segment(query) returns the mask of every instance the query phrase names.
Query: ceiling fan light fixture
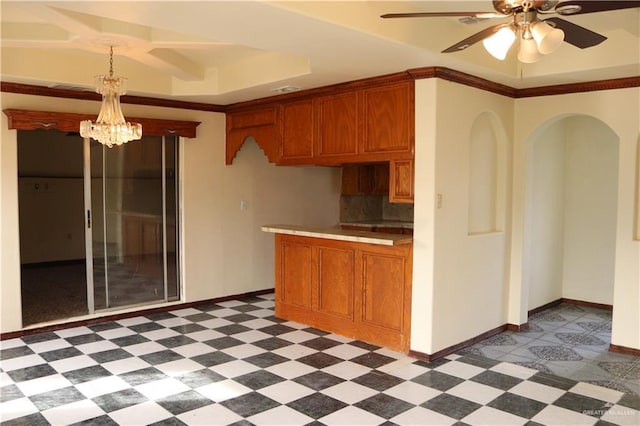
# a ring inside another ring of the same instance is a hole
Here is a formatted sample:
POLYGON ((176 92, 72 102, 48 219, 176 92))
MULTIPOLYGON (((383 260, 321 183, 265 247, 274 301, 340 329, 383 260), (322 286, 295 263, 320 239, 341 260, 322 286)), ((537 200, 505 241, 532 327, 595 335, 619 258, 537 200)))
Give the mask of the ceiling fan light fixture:
POLYGON ((508 52, 516 38, 515 32, 513 30, 510 26, 505 26, 489 37, 483 40, 483 45, 488 52, 498 60, 504 60, 508 52))
POLYGON ((520 48, 518 54, 518 61, 525 63, 533 63, 538 61, 542 57, 538 50, 538 47, 535 40, 530 38, 521 38, 520 48))
POLYGON ((545 22, 541 21, 537 21, 531 25, 531 33, 537 45, 539 52, 543 54, 548 54, 553 52, 560 46, 564 39, 564 32, 560 29, 554 28, 545 22))

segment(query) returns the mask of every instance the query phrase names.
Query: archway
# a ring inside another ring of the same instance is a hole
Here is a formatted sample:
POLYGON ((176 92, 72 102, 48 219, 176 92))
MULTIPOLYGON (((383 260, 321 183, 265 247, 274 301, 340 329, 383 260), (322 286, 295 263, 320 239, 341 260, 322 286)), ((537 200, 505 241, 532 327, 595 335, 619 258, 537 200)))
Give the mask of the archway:
POLYGON ((541 126, 528 138, 525 228, 525 248, 524 281, 529 285, 523 296, 528 298, 528 310, 533 309, 562 298, 609 305, 613 303, 617 202, 619 137, 605 123, 593 117, 582 115, 555 117, 541 126))

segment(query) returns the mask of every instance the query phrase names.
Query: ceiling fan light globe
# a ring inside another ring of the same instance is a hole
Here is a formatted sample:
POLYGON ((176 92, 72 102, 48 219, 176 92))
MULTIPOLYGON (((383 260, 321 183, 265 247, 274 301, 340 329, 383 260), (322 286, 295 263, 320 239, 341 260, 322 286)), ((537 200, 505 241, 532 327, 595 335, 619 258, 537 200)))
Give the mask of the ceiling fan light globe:
POLYGON ((520 48, 518 54, 518 61, 525 63, 533 63, 538 61, 542 57, 538 50, 537 44, 534 39, 522 39, 520 44, 520 48))
POLYGON ((498 60, 504 60, 509 50, 516 38, 514 31, 509 27, 503 27, 493 35, 483 40, 483 45, 488 52, 498 60))
POLYGON ((554 52, 560 46, 564 39, 564 32, 560 29, 551 27, 550 25, 541 21, 537 21, 531 28, 531 32, 540 53, 547 54, 554 52))

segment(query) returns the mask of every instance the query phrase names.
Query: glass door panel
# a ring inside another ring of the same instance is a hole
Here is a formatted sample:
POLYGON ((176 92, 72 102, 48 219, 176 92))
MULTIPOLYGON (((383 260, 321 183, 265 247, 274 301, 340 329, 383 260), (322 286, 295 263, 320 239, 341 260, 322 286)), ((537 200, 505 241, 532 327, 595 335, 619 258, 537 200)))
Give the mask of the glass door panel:
POLYGON ((177 261, 176 224, 175 167, 177 140, 171 137, 171 143, 166 143, 163 137, 148 137, 109 149, 91 140, 91 163, 92 175, 91 184, 93 268, 94 301, 96 310, 154 303, 179 298, 177 261))
POLYGON ((178 149, 178 138, 174 136, 172 137, 165 137, 165 159, 164 163, 165 177, 165 187, 166 201, 165 205, 166 235, 166 244, 167 286, 167 296, 168 300, 179 300, 179 288, 178 273, 179 269, 178 246, 178 190, 177 179, 178 149))
MULTIPOLYGON (((93 304, 94 310, 99 310, 107 307, 106 264, 106 253, 105 249, 106 245, 105 235, 103 191, 103 171, 104 163, 103 146, 95 141, 91 140, 89 144, 89 157, 84 160, 90 163, 90 191, 89 195, 90 203, 90 210, 87 211, 87 219, 90 224, 90 233, 91 241, 87 246, 91 248, 93 262, 88 266, 88 270, 91 275, 88 280, 89 287, 94 287, 88 289, 88 294, 93 294, 93 304)), ((92 305, 90 301, 89 306, 92 305)))

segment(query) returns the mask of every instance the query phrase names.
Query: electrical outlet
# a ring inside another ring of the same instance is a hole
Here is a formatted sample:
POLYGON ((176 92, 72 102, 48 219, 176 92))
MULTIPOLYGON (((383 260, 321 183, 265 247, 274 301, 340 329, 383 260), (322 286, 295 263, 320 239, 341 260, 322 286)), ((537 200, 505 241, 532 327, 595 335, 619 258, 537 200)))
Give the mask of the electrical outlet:
POLYGON ((240 203, 240 209, 241 211, 245 211, 248 210, 248 201, 246 200, 241 200, 240 203))

